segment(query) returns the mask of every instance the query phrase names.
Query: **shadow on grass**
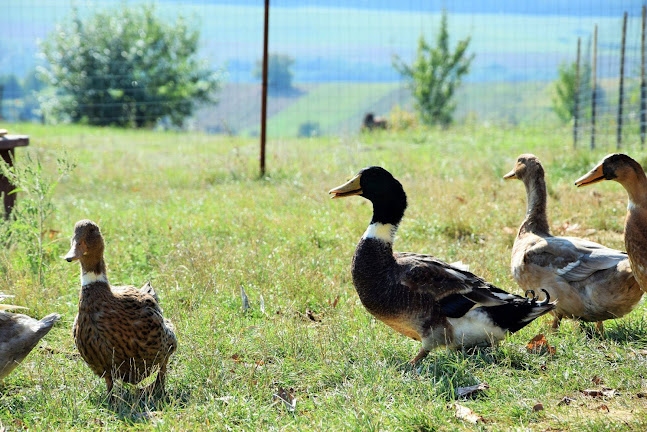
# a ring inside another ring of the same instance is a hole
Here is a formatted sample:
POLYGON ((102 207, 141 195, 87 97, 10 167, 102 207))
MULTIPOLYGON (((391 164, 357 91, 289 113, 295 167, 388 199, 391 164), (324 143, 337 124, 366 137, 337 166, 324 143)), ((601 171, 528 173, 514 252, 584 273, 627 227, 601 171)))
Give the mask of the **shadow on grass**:
POLYGON ((385 353, 385 360, 388 365, 401 373, 419 377, 420 379, 432 381, 436 396, 449 401, 457 399, 455 390, 460 387, 468 387, 481 383, 472 373, 471 369, 481 361, 477 360, 482 350, 476 351, 472 350, 464 352, 439 349, 430 353, 426 358, 418 362, 416 366, 412 366, 407 359, 404 359, 396 353, 385 353))
POLYGON ((116 418, 129 425, 146 423, 154 421, 157 417, 161 417, 160 413, 170 407, 174 409, 180 408, 184 408, 188 405, 191 398, 191 391, 184 389, 178 389, 168 390, 163 394, 155 394, 151 395, 134 386, 123 384, 114 388, 112 395, 104 392, 98 394, 92 398, 94 403, 111 412, 116 416, 116 418))
POLYGON ((620 344, 638 345, 643 346, 647 345, 647 322, 643 316, 639 319, 622 319, 615 321, 607 320, 604 325, 605 327, 604 337, 597 332, 593 323, 582 323, 581 327, 587 338, 592 339, 605 339, 612 340, 620 344))

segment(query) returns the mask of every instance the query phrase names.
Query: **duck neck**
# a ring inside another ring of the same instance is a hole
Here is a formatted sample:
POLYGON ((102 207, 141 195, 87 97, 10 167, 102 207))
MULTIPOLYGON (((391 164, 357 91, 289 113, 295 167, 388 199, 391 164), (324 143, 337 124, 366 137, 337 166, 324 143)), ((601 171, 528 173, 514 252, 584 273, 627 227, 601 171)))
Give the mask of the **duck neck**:
POLYGON ((541 234, 550 235, 550 229, 548 224, 546 212, 547 198, 546 185, 543 175, 531 178, 524 182, 527 195, 527 209, 525 218, 519 230, 519 234, 530 232, 536 234, 541 234))
POLYGON ((630 212, 638 208, 647 209, 647 178, 644 171, 641 168, 640 170, 634 169, 635 175, 631 176, 630 180, 622 183, 628 194, 628 211, 630 212))
POLYGON ((395 194, 387 199, 377 200, 373 200, 373 215, 369 225, 362 238, 372 238, 377 239, 389 245, 390 248, 393 243, 394 238, 407 206, 406 195, 403 190, 399 193, 395 194))
POLYGON ((102 255, 94 257, 92 256, 84 256, 80 259, 81 265, 81 281, 82 287, 92 284, 99 283, 105 284, 107 287, 109 284, 106 274, 106 269, 105 262, 102 255))

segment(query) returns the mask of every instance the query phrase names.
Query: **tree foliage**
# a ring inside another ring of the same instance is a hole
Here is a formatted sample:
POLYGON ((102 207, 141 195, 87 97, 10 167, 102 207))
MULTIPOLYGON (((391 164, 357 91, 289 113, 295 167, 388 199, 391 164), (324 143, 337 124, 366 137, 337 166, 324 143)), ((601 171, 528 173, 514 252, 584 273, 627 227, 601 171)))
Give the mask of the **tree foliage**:
MULTIPOLYGON (((572 120, 575 114, 575 100, 577 84, 577 66, 575 62, 570 63, 563 63, 559 66, 558 73, 558 77, 555 83, 555 93, 552 99, 552 108, 562 122, 566 123, 572 120)), ((591 100, 592 85, 591 78, 591 65, 585 64, 580 67, 579 88, 579 103, 580 116, 586 117, 590 117, 590 106, 584 105, 584 101, 591 100)), ((598 100, 603 97, 602 89, 598 87, 596 98, 598 100)))
POLYGON ((396 70, 409 81, 415 102, 415 106, 419 113, 422 122, 429 125, 441 124, 444 128, 451 123, 456 105, 452 100, 456 89, 460 86, 463 76, 468 73, 474 55, 467 55, 467 49, 471 39, 470 37, 458 42, 454 51, 450 51, 449 44, 449 34, 447 26, 447 12, 443 9, 440 28, 437 35, 435 47, 430 46, 421 34, 418 43, 417 56, 411 65, 405 63, 396 55, 393 60, 393 64, 396 70))
MULTIPOLYGON (((291 69, 295 61, 294 58, 284 54, 273 53, 268 55, 268 90, 271 92, 280 93, 291 89, 292 87, 293 74, 291 69)), ((254 78, 262 80, 262 58, 256 61, 253 73, 254 78)))
POLYGON ((5 99, 17 99, 23 97, 24 93, 23 88, 18 80, 14 74, 0 76, 0 85, 3 89, 3 93, 2 97, 5 99))
POLYGON ((173 23, 157 17, 153 6, 143 5, 135 8, 126 7, 101 11, 88 18, 81 18, 77 10, 49 36, 40 48, 50 67, 41 69, 44 80, 56 90, 45 90, 41 97, 41 106, 48 119, 87 123, 95 125, 150 126, 165 117, 179 127, 199 102, 215 102, 214 95, 219 86, 218 76, 196 58, 200 33, 181 16, 173 23))

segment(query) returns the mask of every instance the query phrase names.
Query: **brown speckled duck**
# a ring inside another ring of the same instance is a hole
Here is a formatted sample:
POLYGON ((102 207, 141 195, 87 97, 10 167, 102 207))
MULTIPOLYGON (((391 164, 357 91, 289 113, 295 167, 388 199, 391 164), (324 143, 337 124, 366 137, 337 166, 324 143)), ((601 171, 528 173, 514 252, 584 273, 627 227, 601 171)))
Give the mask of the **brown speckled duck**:
POLYGON ((98 226, 90 220, 80 220, 75 226, 70 250, 64 258, 69 262, 79 259, 81 266, 81 290, 79 302, 79 311, 74 323, 73 332, 75 343, 82 357, 94 372, 105 379, 108 392, 112 391, 114 379, 120 379, 128 383, 136 384, 151 374, 159 366, 159 372, 154 385, 155 390, 163 391, 168 359, 176 349, 177 342, 172 323, 163 317, 157 296, 150 283, 140 289, 130 286, 111 286, 106 276, 106 268, 103 257, 104 241, 98 226))
POLYGON ((504 338, 507 333, 519 330, 539 316, 553 310, 554 304, 547 299, 542 302, 510 294, 502 290, 460 267, 448 264, 431 256, 412 253, 394 253, 392 247, 396 231, 407 206, 407 198, 402 186, 389 172, 382 168, 373 166, 362 170, 349 182, 330 191, 334 198, 360 195, 373 203, 373 216, 369 226, 356 248, 352 263, 353 282, 362 303, 370 313, 400 333, 423 343, 418 354, 411 361, 412 365, 426 356, 431 349, 445 345, 451 348, 457 348, 489 345, 504 338))
POLYGON ((647 177, 641 165, 630 157, 624 154, 612 154, 607 156, 595 167, 588 173, 574 183, 579 187, 589 185, 605 180, 613 180, 619 183, 626 189, 628 196, 628 204, 624 230, 625 245, 634 275, 643 291, 647 292, 647 177))
MULTIPOLYGON (((31 351, 37 344, 51 329, 54 324, 59 318, 59 314, 51 314, 40 320, 35 319, 23 314, 11 313, 5 311, 15 309, 23 309, 25 308, 11 305, 0 304, 0 381, 4 378, 16 368, 19 364, 31 351)), ((0 301, 11 296, 0 294, 0 301)))
POLYGON ((553 328, 557 328, 562 318, 571 318, 589 322, 597 322, 598 331, 603 332, 603 320, 618 318, 630 312, 641 299, 642 293, 633 273, 626 253, 586 240, 574 237, 556 237, 551 235, 546 212, 547 197, 544 170, 538 158, 530 153, 518 156, 514 169, 504 176, 505 179, 518 179, 524 182, 527 195, 527 210, 512 249, 511 266, 513 277, 524 290, 546 290, 557 302, 554 314, 553 328))

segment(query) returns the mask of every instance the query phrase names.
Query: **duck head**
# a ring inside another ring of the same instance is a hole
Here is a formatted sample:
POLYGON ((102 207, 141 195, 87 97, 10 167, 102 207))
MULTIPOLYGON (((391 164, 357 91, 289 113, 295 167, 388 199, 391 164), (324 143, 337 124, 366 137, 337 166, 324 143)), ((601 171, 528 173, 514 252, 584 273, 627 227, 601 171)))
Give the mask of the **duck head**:
POLYGON ((94 268, 100 265, 103 261, 104 243, 103 238, 98 225, 91 221, 86 219, 76 223, 74 229, 74 234, 71 240, 71 247, 68 253, 63 258, 69 262, 80 260, 83 269, 96 272, 101 271, 94 268))
POLYGON ((397 226, 403 217, 407 204, 406 194, 400 182, 393 177, 388 171, 383 168, 376 166, 372 166, 361 170, 356 176, 344 184, 329 191, 331 198, 340 198, 357 195, 367 199, 372 202, 374 211, 372 223, 392 224, 397 226))
POLYGON ((619 153, 608 155, 588 173, 575 181, 575 186, 580 187, 589 185, 606 180, 613 180, 625 185, 641 174, 644 176, 644 172, 640 164, 629 156, 619 153))
POLYGON ((534 154, 523 154, 518 157, 513 170, 502 177, 506 180, 517 179, 527 182, 530 179, 539 177, 543 178, 544 174, 544 170, 540 161, 534 154))

